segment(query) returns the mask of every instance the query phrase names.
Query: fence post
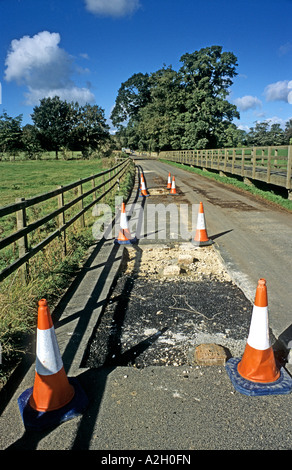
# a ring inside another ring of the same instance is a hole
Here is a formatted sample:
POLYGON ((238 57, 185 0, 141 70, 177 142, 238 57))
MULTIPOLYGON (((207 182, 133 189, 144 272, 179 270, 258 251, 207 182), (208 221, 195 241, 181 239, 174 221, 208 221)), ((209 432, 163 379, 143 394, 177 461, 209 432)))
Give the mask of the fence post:
POLYGON ((256 164, 256 149, 257 148, 253 147, 253 155, 252 170, 252 176, 253 180, 255 178, 256 164))
MULTIPOLYGON (((25 205, 23 208, 16 212, 17 228, 17 230, 21 230, 27 226, 25 205)), ((19 258, 25 255, 28 251, 28 242, 27 235, 23 235, 25 236, 23 237, 18 240, 19 258)), ((27 284, 29 275, 29 264, 27 261, 26 263, 20 267, 20 271, 22 279, 22 281, 26 284, 27 284)), ((17 197, 16 202, 24 202, 26 198, 18 198, 17 197)))
POLYGON ((290 199, 292 198, 291 193, 291 179, 292 161, 292 145, 289 145, 288 147, 287 166, 287 172, 286 187, 288 191, 288 198, 290 199))
POLYGON ((244 169, 245 159, 245 153, 244 148, 242 148, 241 155, 241 176, 244 176, 245 168, 244 169))
POLYGON ((232 161, 232 174, 234 173, 234 169, 236 156, 236 150, 237 149, 233 148, 232 161))
POLYGON ((269 145, 268 149, 268 153, 267 168, 267 181, 265 182, 270 183, 271 167, 271 148, 269 145))
MULTIPOLYGON (((65 258, 67 254, 66 234, 66 233, 65 229, 61 235, 62 239, 62 248, 63 258, 65 258)), ((64 225, 65 225, 65 213, 66 212, 62 211, 58 218, 59 228, 64 225)), ((62 190, 62 193, 58 195, 58 208, 60 208, 64 207, 64 194, 62 190)), ((63 186, 59 186, 58 188, 63 188, 63 186)))
MULTIPOLYGON (((82 214, 80 218, 80 226, 83 228, 85 225, 85 221, 84 214, 82 214)), ((83 191, 82 184, 81 182, 80 184, 78 187, 78 196, 82 196, 83 195, 83 191)), ((83 197, 79 202, 79 207, 81 211, 83 208, 83 197)), ((79 180, 81 181, 81 179, 79 180)))
MULTIPOLYGON (((106 180, 106 176, 104 173, 102 176, 102 185, 103 183, 102 189, 103 193, 106 191, 107 187, 105 182, 106 180)), ((106 194, 105 196, 102 197, 104 198, 102 198, 104 202, 106 202, 107 198, 106 194)))
POLYGON ((228 150, 226 149, 225 148, 224 161, 224 173, 226 171, 227 165, 227 154, 228 150))
MULTIPOLYGON (((112 187, 111 191, 110 192, 110 197, 112 200, 114 192, 115 188, 113 186, 114 182, 114 179, 112 179, 110 183, 109 182, 109 187, 112 187)), ((114 177, 115 173, 115 170, 111 170, 110 173, 110 178, 115 178, 114 177)))
MULTIPOLYGON (((95 187, 95 178, 93 177, 91 182, 92 184, 92 189, 96 188, 95 187)), ((96 200, 97 194, 95 190, 93 193, 93 201, 96 200)))

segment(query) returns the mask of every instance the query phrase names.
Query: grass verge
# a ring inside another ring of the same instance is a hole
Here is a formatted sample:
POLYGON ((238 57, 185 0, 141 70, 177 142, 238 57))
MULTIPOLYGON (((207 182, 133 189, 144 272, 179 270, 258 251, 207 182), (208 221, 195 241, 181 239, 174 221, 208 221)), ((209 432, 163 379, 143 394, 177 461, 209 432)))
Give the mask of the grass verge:
MULTIPOLYGON (((89 248, 96 243, 92 233, 92 226, 97 219, 92 214, 92 210, 85 214, 85 227, 81 227, 77 220, 66 232, 67 256, 63 259, 62 250, 62 240, 57 238, 30 260, 30 275, 28 285, 23 284, 18 272, 11 274, 8 278, 1 282, 0 291, 0 389, 4 386, 15 367, 27 350, 27 338, 35 330, 37 318, 37 304, 39 299, 43 298, 47 299, 51 309, 53 308, 65 292, 83 264, 88 255, 89 248)), ((115 195, 123 196, 125 201, 132 190, 135 174, 135 166, 132 164, 120 183, 119 191, 108 195, 106 200, 101 202, 108 203, 114 213, 115 195)), ((66 178, 69 178, 70 166, 67 166, 66 178)), ((103 166, 105 170, 112 162, 108 161, 103 166)), ((88 176, 93 173, 89 172, 82 177, 88 176)), ((22 196, 30 197, 26 194, 22 192, 22 196)), ((98 168, 95 174, 102 169, 98 168)), ((75 180, 73 176, 71 182, 75 180)))

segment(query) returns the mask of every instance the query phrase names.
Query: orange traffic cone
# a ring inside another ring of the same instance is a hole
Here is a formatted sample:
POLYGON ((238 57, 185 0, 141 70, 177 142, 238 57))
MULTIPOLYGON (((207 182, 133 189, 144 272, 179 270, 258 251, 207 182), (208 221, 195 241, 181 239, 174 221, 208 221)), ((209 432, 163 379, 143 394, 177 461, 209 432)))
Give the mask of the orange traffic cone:
POLYGON ((149 195, 149 194, 146 188, 145 181, 143 174, 142 172, 141 177, 141 186, 140 197, 148 197, 149 195))
POLYGON ((192 241, 194 245, 199 246, 207 246, 213 243, 213 240, 209 239, 207 233, 205 218, 203 204, 204 203, 200 202, 197 220, 197 227, 195 236, 193 240, 192 241))
POLYGON ((125 208, 125 203, 122 203, 120 221, 120 230, 118 236, 113 243, 118 244, 129 244, 136 243, 137 240, 136 237, 132 238, 129 228, 128 221, 125 208))
POLYGON ((177 190, 176 192, 176 187, 175 178, 173 175, 172 181, 170 193, 172 195, 178 195, 177 190))
POLYGON ((59 350, 51 317, 46 300, 43 299, 39 301, 37 333, 37 351, 34 386, 32 395, 29 401, 30 406, 36 410, 41 411, 51 411, 60 408, 68 403, 74 397, 74 388, 70 385, 64 369, 63 364, 59 350))
POLYGON ((241 360, 231 360, 227 361, 226 366, 227 371, 236 389, 241 392, 247 395, 257 395, 287 393, 292 390, 292 380, 288 375, 288 379, 277 367, 273 350, 271 345, 269 336, 268 313, 267 288, 265 279, 260 279, 257 286, 249 333, 244 353, 241 360))
POLYGON ((45 298, 39 301, 37 332, 35 378, 33 388, 28 389, 19 397, 18 401, 23 420, 26 427, 38 429, 60 423, 80 414, 87 405, 87 399, 79 385, 73 378, 69 380, 65 372, 57 341, 53 324, 49 309, 45 298))
POLYGON ((260 279, 258 282, 249 333, 245 350, 241 361, 238 365, 238 371, 241 376, 248 380, 256 382, 265 382, 263 383, 273 382, 279 378, 280 373, 276 366, 274 353, 270 343, 268 327, 268 307, 266 283, 265 279, 260 279))
POLYGON ((171 174, 169 171, 168 180, 167 189, 171 189, 172 184, 171 183, 171 174))

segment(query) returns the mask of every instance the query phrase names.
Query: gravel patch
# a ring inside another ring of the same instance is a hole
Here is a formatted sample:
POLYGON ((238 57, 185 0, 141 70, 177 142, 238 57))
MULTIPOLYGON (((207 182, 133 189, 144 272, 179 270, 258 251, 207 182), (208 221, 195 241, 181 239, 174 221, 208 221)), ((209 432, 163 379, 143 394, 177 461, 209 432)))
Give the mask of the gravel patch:
POLYGON ((125 249, 125 259, 119 276, 113 289, 108 303, 100 319, 87 352, 86 367, 118 366, 133 366, 139 368, 156 365, 177 366, 186 364, 192 365, 194 361, 194 351, 197 345, 204 343, 213 343, 223 346, 228 357, 242 355, 248 334, 252 309, 251 303, 231 279, 213 246, 196 248, 190 243, 154 246, 132 246, 125 249), (179 274, 177 269, 169 270, 169 266, 179 268, 179 274))

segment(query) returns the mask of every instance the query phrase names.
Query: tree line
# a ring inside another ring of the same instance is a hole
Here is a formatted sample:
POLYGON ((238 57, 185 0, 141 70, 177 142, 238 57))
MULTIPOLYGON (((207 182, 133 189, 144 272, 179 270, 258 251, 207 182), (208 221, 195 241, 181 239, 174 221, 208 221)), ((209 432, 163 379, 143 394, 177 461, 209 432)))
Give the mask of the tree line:
POLYGON ((232 121, 240 116, 236 106, 228 102, 229 89, 236 75, 237 57, 231 52, 222 52, 222 46, 210 46, 190 54, 186 53, 180 59, 182 65, 178 71, 173 70, 172 66, 168 66, 150 74, 137 73, 121 84, 111 116, 111 120, 118 130, 116 135, 122 147, 151 151, 215 148, 230 147, 284 145, 289 144, 292 134, 292 120, 286 123, 286 129, 282 129, 280 124, 258 123, 247 132, 238 128, 232 121))
POLYGON ((33 112, 31 116, 34 125, 28 124, 22 127, 22 115, 11 117, 5 111, 0 117, 0 152, 14 155, 20 151, 24 151, 28 158, 35 158, 44 151, 54 151, 57 159, 60 151, 64 149, 81 151, 84 158, 87 158, 93 151, 100 150, 102 146, 111 143, 109 128, 104 115, 104 111, 100 106, 86 104, 85 106, 81 106, 76 102, 67 103, 56 96, 52 98, 45 98, 41 100, 39 105, 33 108, 33 112))
POLYGON ((222 52, 222 46, 210 46, 191 53, 186 53, 180 58, 181 66, 177 72, 170 66, 165 66, 153 73, 136 73, 120 85, 110 119, 117 130, 114 136, 110 134, 103 110, 100 106, 87 104, 81 107, 77 101, 69 103, 57 97, 41 99, 39 105, 34 107, 31 117, 33 122, 22 127, 22 115, 10 118, 5 111, 0 117, 0 154, 9 153, 13 155, 19 151, 24 151, 28 158, 36 158, 43 150, 54 150, 57 158, 60 150, 77 150, 82 152, 83 158, 87 158, 95 151, 126 148, 144 151, 180 150, 229 147, 287 145, 292 142, 292 119, 286 122, 284 130, 278 123, 258 122, 248 131, 241 130, 234 124, 233 120, 240 117, 237 107, 228 101, 229 91, 236 75, 237 57, 231 52, 222 52))

